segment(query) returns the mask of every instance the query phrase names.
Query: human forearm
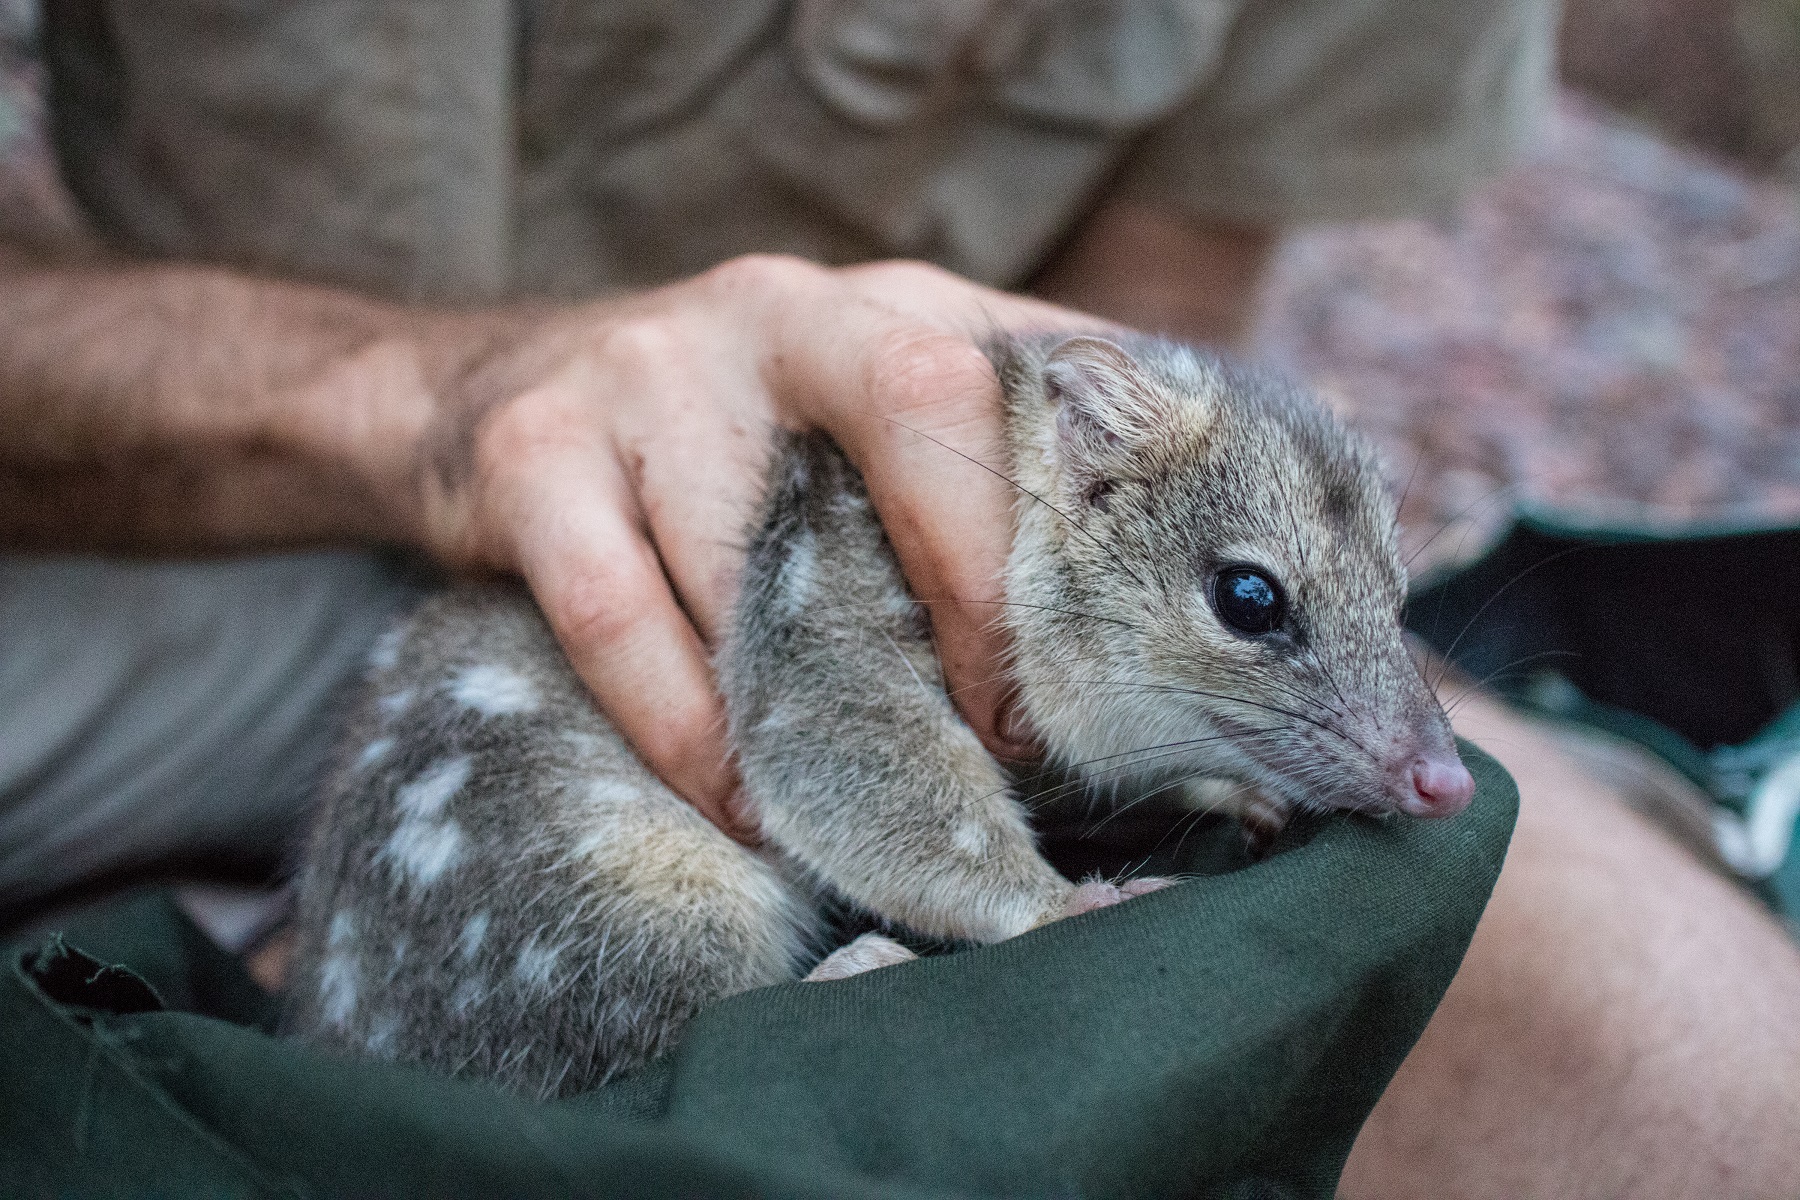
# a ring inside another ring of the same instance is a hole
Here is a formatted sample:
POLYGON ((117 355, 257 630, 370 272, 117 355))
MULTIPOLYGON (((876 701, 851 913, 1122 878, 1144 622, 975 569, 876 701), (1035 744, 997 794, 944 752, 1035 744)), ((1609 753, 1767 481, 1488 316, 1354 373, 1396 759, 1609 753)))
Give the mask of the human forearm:
POLYGON ((37 547, 225 548, 351 538, 401 540, 453 567, 517 572, 526 581, 580 677, 657 773, 720 822, 733 786, 707 659, 733 604, 741 533, 758 500, 773 426, 822 429, 836 439, 860 469, 913 590, 931 612, 937 649, 964 715, 997 752, 1018 755, 1023 732, 1006 719, 1005 649, 994 621, 1014 493, 975 457, 998 443, 997 381, 967 331, 988 326, 1070 329, 1094 324, 1078 314, 987 290, 915 263, 831 270, 792 259, 747 258, 654 291, 587 304, 455 314, 400 308, 333 292, 178 266, 49 267, 0 263, 0 538, 37 547))
POLYGON ((404 538, 407 532, 397 490, 442 373, 455 368, 446 324, 346 293, 179 265, 102 263, 48 264, 0 252, 0 545, 29 549, 205 550, 349 539, 404 538))

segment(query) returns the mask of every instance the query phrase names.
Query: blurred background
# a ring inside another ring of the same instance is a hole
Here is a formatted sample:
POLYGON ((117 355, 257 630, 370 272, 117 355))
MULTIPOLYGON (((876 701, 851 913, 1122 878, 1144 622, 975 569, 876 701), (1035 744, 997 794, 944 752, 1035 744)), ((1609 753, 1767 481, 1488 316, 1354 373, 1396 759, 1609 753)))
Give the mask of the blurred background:
MULTIPOLYGON (((1526 531, 1462 577, 1454 573, 1495 547, 1520 513, 1541 515, 1570 540, 1608 529, 1674 533, 1800 527, 1800 0, 1566 0, 1560 34, 1562 92, 1530 152, 1443 217, 1308 227, 1290 232, 1270 271, 1253 337, 1254 353, 1305 379, 1378 439, 1402 502, 1403 547, 1420 587, 1412 611, 1433 614, 1419 632, 1471 671, 1534 706, 1654 747, 1683 779, 1598 742, 1581 742, 1592 764, 1714 859, 1715 817, 1693 785, 1740 812, 1760 781, 1800 748, 1800 564, 1789 541, 1745 540, 1732 557, 1657 551, 1633 575, 1626 550, 1570 558, 1570 544, 1526 531), (1764 739, 1737 745, 1783 710, 1764 739), (1639 619, 1640 606, 1666 617, 1660 627, 1639 619)), ((35 37, 37 0, 0 0, 0 226, 30 240, 77 243, 88 236, 50 154, 35 37)), ((225 945, 240 945, 268 924, 267 898, 190 887, 182 900, 225 945)), ((1800 855, 1780 886, 1800 930, 1800 855)))
MULTIPOLYGON (((1535 151, 1447 217, 1303 229, 1287 240, 1271 278, 1256 338, 1257 351, 1307 378, 1380 438, 1397 479, 1408 479, 1403 519, 1418 575, 1477 556, 1521 507, 1671 528, 1703 524, 1757 525, 1800 521, 1800 0, 1570 0, 1561 32, 1563 96, 1535 151)), ((35 0, 0 0, 0 214, 47 237, 80 237, 79 217, 59 186, 47 149, 33 48, 35 0)))

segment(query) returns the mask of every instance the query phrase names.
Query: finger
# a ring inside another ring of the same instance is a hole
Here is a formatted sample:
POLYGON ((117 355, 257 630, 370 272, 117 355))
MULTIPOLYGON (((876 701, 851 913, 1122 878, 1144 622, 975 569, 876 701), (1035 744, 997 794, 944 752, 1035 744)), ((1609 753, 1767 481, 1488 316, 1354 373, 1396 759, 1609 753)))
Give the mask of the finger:
MULTIPOLYGON (((943 452, 903 457, 899 491, 870 489, 885 522, 912 519, 918 536, 890 537, 915 588, 928 579, 959 590, 941 615, 933 606, 934 631, 952 695, 989 749, 1003 758, 1034 757, 1038 738, 1019 705, 1016 687, 1007 669, 1009 641, 1002 623, 1004 607, 1003 567, 990 567, 997 542, 1001 563, 1012 542, 1011 514, 1017 504, 1038 502, 1009 479, 1000 428, 998 387, 985 355, 971 355, 960 344, 924 353, 929 361, 918 371, 879 372, 869 400, 878 407, 892 402, 913 419, 895 435, 909 434, 943 452), (975 525, 994 534, 986 547, 945 543, 957 527, 944 525, 944 506, 919 511, 920 492, 907 486, 912 479, 933 490, 924 498, 954 496, 922 478, 919 457, 934 458, 947 487, 985 492, 972 501, 991 514, 994 504, 1004 505, 1007 521, 963 518, 963 530, 975 525), (976 467, 990 478, 974 484, 969 477, 976 467), (964 467, 951 460, 965 456, 979 460, 964 467)), ((876 263, 841 271, 856 292, 892 313, 973 343, 1003 331, 1119 332, 1117 323, 1034 298, 994 291, 926 263, 876 263)))
POLYGON ((622 479, 604 451, 565 444, 541 447, 514 498, 515 512, 534 514, 530 521, 517 522, 517 562, 570 661, 600 707, 652 770, 720 829, 746 840, 728 805, 737 783, 727 761, 722 710, 700 637, 674 598, 656 555, 634 520, 622 479))
POLYGON ((659 400, 651 427, 622 432, 620 454, 654 546, 681 603, 709 647, 716 647, 729 621, 736 594, 747 533, 768 467, 772 425, 757 382, 730 378, 697 380, 687 376, 655 380, 659 400))
POLYGON ((1008 692, 1007 637, 1001 622, 1004 566, 1011 543, 1013 496, 1001 448, 998 385, 984 356, 966 337, 931 330, 872 303, 841 306, 831 337, 820 338, 816 326, 789 328, 781 337, 788 382, 810 398, 809 419, 829 433, 858 467, 915 596, 926 602, 947 684, 961 713, 992 752, 1005 757, 1024 757, 1030 749, 1002 735, 999 715, 1008 692))

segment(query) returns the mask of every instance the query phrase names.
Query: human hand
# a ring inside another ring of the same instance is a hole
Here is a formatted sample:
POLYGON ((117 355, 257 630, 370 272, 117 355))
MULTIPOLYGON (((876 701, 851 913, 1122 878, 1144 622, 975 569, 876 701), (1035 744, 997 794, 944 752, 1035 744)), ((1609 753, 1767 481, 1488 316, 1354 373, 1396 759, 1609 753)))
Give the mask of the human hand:
POLYGON ((1012 758, 1028 752, 1027 736, 1010 722, 1003 634, 995 620, 1011 533, 1012 489, 969 458, 999 464, 999 387, 973 336, 988 328, 1099 328, 1094 318, 981 287, 932 267, 901 262, 832 269, 786 258, 752 257, 732 261, 693 279, 635 296, 535 314, 446 319, 433 341, 456 365, 418 420, 406 454, 385 467, 410 537, 452 566, 517 571, 529 585, 577 672, 652 769, 719 826, 748 841, 752 822, 738 805, 708 653, 730 619, 744 538, 762 488, 773 426, 828 432, 859 468, 915 595, 927 603, 948 686, 963 715, 990 750, 1012 758))

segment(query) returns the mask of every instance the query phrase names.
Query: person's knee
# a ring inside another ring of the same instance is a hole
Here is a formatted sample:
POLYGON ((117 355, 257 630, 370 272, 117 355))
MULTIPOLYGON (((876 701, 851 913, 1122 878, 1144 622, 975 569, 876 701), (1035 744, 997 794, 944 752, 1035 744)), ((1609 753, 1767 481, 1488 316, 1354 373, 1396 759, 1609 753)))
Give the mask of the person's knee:
POLYGON ((1769 1196, 1800 1194, 1800 958, 1785 932, 1738 887, 1712 873, 1571 763, 1541 732, 1491 706, 1477 704, 1461 730, 1506 764, 1521 785, 1521 820, 1506 867, 1462 968, 1429 1027, 1364 1129, 1345 1175, 1344 1195, 1769 1196))

